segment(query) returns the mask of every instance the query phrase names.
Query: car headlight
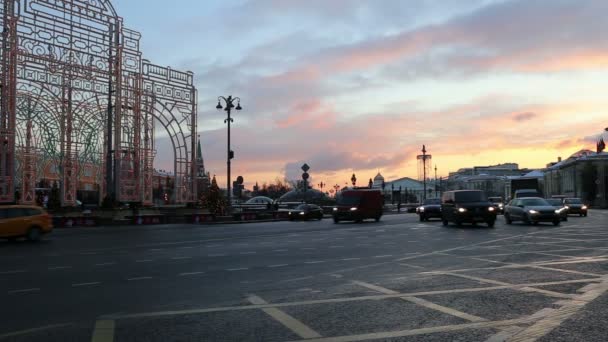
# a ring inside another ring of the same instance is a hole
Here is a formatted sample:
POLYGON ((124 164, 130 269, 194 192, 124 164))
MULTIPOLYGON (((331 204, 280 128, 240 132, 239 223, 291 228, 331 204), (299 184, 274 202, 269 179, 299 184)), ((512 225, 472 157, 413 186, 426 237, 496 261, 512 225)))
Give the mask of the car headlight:
POLYGON ((417 209, 421 212, 424 212, 425 210, 425 208, 424 207, 420 207, 417 209))
POLYGON ((463 213, 467 211, 467 209, 465 208, 460 208, 459 207, 458 212, 463 213))
POLYGON ((565 206, 565 207, 563 208, 567 210, 571 208, 569 206, 565 206))
POLYGON ((582 208, 582 210, 586 210, 589 208, 586 206, 582 206, 581 210, 582 208))
POLYGON ((299 215, 305 215, 305 212, 300 212, 299 215))
POLYGON ((350 208, 350 211, 357 211, 358 210, 357 207, 354 207, 350 208))
POLYGON ((292 215, 292 212, 289 212, 288 215, 292 215))
POLYGON ((490 207, 487 209, 491 212, 494 212, 496 209, 494 207, 490 207))
POLYGON ((561 214, 561 210, 555 210, 556 215, 557 214, 561 214))
POLYGON ((533 215, 540 213, 539 212, 535 210, 529 210, 529 213, 533 215))
POLYGON ((336 211, 338 211, 338 209, 339 208, 335 207, 333 209, 334 213, 336 211))
POLYGON ((501 209, 505 206, 501 203, 497 205, 499 206, 498 207, 501 209))

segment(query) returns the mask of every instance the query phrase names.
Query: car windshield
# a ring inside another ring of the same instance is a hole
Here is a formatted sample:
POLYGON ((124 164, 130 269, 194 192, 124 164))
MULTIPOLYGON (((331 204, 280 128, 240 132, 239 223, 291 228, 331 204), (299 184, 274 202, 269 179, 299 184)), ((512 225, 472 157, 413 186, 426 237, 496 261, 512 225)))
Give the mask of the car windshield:
POLYGON ((574 198, 572 199, 567 199, 563 202, 566 204, 582 204, 582 201, 580 199, 574 198))
POLYGON ((489 198, 490 202, 495 203, 501 203, 503 202, 502 198, 498 197, 491 197, 489 198))
POLYGON ((487 198, 483 192, 479 191, 463 191, 461 192, 456 192, 455 194, 455 198, 456 202, 463 203, 482 202, 486 202, 487 198))
POLYGON ((550 206, 550 205, 545 199, 539 198, 532 198, 528 199, 522 199, 521 202, 524 206, 550 206))
POLYGON ((338 205, 346 206, 350 206, 357 205, 360 203, 360 197, 356 195, 343 195, 338 197, 337 202, 338 205))
POLYGON ((555 206, 562 206, 562 201, 558 199, 548 199, 547 201, 550 205, 555 206))
POLYGON ((423 204, 426 205, 436 205, 441 204, 441 199, 426 199, 423 204))

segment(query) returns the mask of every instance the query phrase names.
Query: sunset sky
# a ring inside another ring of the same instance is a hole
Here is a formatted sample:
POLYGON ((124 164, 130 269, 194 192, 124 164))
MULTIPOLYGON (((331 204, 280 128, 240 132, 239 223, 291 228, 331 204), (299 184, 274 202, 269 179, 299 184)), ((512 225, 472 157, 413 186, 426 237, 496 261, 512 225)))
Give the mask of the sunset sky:
MULTIPOLYGON (((233 130, 233 176, 243 175, 248 185, 280 178, 299 179, 302 162, 310 164, 313 183, 344 184, 354 171, 363 184, 380 170, 388 180, 404 176, 417 177, 416 155, 425 143, 441 176, 467 166, 514 162, 534 169, 584 148, 594 149, 597 137, 608 124, 608 1, 604 0, 465 0, 181 0, 170 3, 159 0, 114 0, 115 7, 128 27, 142 32, 144 56, 153 62, 195 72, 199 96, 199 124, 206 167, 225 185, 226 131, 223 114, 215 110, 218 94, 240 96, 244 110, 235 114, 233 130)), ((157 167, 169 169, 172 162, 170 146, 159 131, 157 167)))

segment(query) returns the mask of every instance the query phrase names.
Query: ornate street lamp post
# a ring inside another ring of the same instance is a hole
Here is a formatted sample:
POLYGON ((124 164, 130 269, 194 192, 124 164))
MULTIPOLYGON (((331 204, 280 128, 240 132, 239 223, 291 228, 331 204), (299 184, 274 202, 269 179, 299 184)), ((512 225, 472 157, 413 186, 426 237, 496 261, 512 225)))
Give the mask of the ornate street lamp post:
POLYGON ((332 187, 335 189, 335 196, 337 197, 339 189, 340 189, 340 185, 336 184, 332 187))
POLYGON ((231 149, 230 145, 231 137, 230 133, 231 123, 234 121, 231 117, 231 111, 233 108, 238 111, 242 110, 239 97, 234 97, 234 99, 231 95, 226 98, 222 96, 218 97, 218 103, 215 109, 226 111, 227 117, 224 121, 227 125, 227 187, 228 209, 229 212, 232 205, 231 182, 231 161, 234 157, 234 153, 231 149), (225 104, 225 108, 221 105, 222 100, 225 104), (234 102, 236 101, 237 105, 235 107, 234 102))
POLYGON ((355 187, 357 179, 354 173, 353 174, 351 178, 351 182, 353 186, 354 187, 355 187))

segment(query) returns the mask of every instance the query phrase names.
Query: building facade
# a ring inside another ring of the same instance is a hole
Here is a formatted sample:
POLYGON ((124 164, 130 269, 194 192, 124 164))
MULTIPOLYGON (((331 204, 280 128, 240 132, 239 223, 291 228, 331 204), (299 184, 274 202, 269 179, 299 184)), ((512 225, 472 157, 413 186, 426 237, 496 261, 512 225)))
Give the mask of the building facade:
POLYGON ((545 170, 544 177, 545 193, 548 197, 556 195, 564 195, 570 197, 577 197, 582 199, 587 203, 593 206, 603 208, 608 208, 608 153, 596 153, 588 150, 584 150, 576 153, 569 158, 565 160, 549 164, 545 170))

